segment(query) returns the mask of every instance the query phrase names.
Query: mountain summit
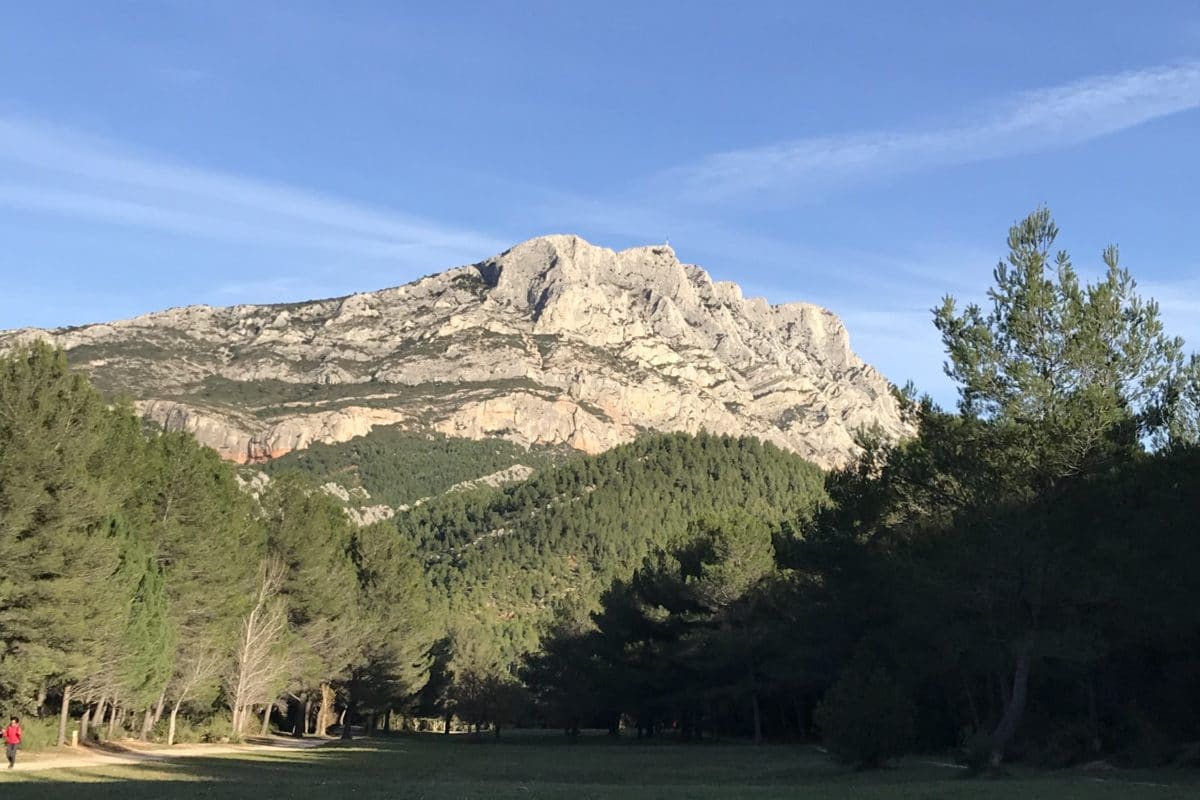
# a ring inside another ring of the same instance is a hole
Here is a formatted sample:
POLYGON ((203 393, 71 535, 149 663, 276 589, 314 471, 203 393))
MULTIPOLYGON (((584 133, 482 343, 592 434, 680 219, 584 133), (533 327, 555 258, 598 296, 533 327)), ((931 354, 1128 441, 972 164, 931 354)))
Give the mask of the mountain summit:
POLYGON ((66 349, 71 362, 107 391, 131 396, 143 415, 171 429, 187 429, 230 460, 259 462, 317 442, 341 442, 387 424, 469 438, 501 437, 524 445, 564 444, 586 452, 601 452, 646 430, 726 433, 760 437, 826 466, 843 465, 855 452, 854 431, 873 424, 895 438, 909 431, 887 381, 852 351, 844 325, 831 311, 806 303, 771 305, 761 299, 745 299, 735 283, 715 282, 699 267, 680 263, 669 245, 642 247, 617 252, 590 244, 577 236, 557 235, 533 239, 477 264, 456 268, 395 288, 312 302, 224 307, 194 306, 154 313, 124 321, 48 331, 28 329, 0 334, 0 348, 31 338, 45 338, 66 349))

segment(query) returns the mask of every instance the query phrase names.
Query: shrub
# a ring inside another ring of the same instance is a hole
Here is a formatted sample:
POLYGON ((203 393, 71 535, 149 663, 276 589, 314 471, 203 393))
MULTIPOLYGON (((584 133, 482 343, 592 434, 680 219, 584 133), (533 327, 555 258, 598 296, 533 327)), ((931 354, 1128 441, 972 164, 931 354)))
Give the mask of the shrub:
POLYGON ((974 772, 983 772, 989 768, 992 748, 990 734, 984 730, 969 727, 963 732, 957 754, 959 763, 967 767, 974 772))
POLYGON ((1096 759, 1098 754, 1092 747, 1092 734, 1086 724, 1076 722, 1072 724, 1065 724, 1055 728, 1035 752, 1033 762, 1039 766, 1049 768, 1064 768, 1096 759))
MULTIPOLYGON (((193 720, 180 715, 177 721, 175 743, 206 743, 219 742, 231 739, 232 730, 229 718, 225 715, 217 715, 197 720, 193 720)), ((167 726, 167 721, 165 717, 155 729, 155 739, 166 742, 167 726)))
POLYGON ((1200 766, 1200 742, 1189 742, 1179 747, 1178 752, 1173 762, 1175 766, 1194 768, 1200 766))
MULTIPOLYGON (((57 744, 59 721, 57 716, 40 718, 30 716, 21 718, 22 737, 21 750, 32 751, 44 750, 53 747, 57 744)), ((78 725, 73 719, 66 730, 69 743, 71 731, 77 729, 78 725)), ((7 725, 9 720, 5 719, 2 725, 7 725)))
POLYGON ((914 712, 911 700, 882 667, 871 667, 860 661, 854 661, 843 672, 837 682, 827 691, 815 710, 814 718, 830 751, 839 759, 866 768, 879 768, 890 758, 906 753, 914 736, 914 712))
POLYGON ((1126 765, 1134 767, 1155 767, 1164 765, 1170 762, 1176 753, 1169 736, 1162 731, 1144 710, 1135 704, 1131 704, 1126 714, 1126 724, 1120 734, 1120 739, 1126 743, 1121 754, 1121 759, 1126 765))

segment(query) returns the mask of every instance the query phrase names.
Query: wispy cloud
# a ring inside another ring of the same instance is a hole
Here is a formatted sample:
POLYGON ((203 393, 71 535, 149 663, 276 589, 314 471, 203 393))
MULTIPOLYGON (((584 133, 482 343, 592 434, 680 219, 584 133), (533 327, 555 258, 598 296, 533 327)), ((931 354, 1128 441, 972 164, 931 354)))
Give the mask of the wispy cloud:
POLYGON ((322 249, 349 254, 401 258, 433 256, 449 259, 468 259, 490 254, 510 244, 484 234, 329 196, 322 193, 215 170, 200 168, 134 152, 129 148, 31 121, 0 118, 0 204, 10 206, 218 240, 322 249))
POLYGON ((1055 87, 1023 93, 939 128, 891 131, 800 139, 768 146, 713 154, 696 163, 669 170, 658 177, 662 181, 684 189, 684 194, 698 200, 713 201, 769 190, 819 188, 834 183, 937 166, 959 164, 1077 143, 1123 130, 1163 116, 1200 107, 1200 60, 1092 78, 1055 87))
POLYGON ((338 280, 336 276, 320 273, 325 271, 318 271, 318 274, 289 275, 229 282, 217 285, 209 292, 215 302, 260 303, 270 303, 279 302, 280 298, 299 297, 315 299, 341 296, 351 293, 351 289, 345 285, 344 279, 338 280))

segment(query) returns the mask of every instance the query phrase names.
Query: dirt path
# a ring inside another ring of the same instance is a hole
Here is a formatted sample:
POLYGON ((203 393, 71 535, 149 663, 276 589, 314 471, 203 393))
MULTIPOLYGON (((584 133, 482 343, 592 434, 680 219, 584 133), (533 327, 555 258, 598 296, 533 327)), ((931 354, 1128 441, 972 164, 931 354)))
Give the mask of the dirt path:
MULTIPOLYGON (((315 738, 295 739, 288 737, 271 737, 244 744, 198 744, 176 745, 169 748, 148 746, 140 742, 120 742, 121 749, 82 748, 19 754, 14 772, 40 771, 54 769, 117 765, 128 765, 169 761, 179 758, 198 757, 237 753, 251 753, 316 748, 332 740, 315 738)), ((0 761, 0 774, 11 772, 0 761)))

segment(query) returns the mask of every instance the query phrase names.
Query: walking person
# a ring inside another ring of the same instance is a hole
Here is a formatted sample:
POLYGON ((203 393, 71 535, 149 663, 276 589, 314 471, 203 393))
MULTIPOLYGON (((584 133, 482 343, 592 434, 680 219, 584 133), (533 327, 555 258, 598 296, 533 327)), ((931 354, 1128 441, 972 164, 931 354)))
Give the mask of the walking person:
POLYGON ((3 733, 9 769, 14 769, 17 750, 21 742, 22 734, 19 717, 12 717, 9 725, 5 728, 3 733))

